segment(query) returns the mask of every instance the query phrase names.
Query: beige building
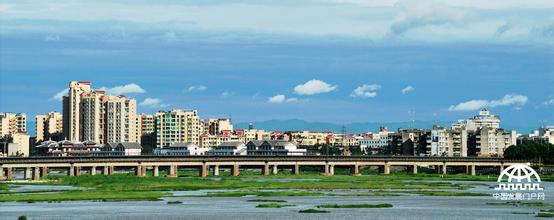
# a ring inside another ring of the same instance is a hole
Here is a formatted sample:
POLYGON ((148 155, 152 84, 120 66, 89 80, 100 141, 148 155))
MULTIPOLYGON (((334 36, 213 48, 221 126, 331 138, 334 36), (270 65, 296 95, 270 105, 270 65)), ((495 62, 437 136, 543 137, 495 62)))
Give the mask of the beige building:
POLYGON ((200 137, 204 132, 204 124, 198 115, 196 110, 185 111, 180 109, 175 109, 171 111, 161 111, 155 114, 156 130, 156 146, 162 148, 169 145, 180 142, 200 145, 200 137))
POLYGON ((12 140, 12 142, 8 144, 7 151, 7 156, 19 156, 28 157, 29 155, 29 139, 30 139, 29 135, 24 132, 19 132, 11 134, 12 140))
POLYGON ((500 129, 488 127, 484 127, 481 129, 477 130, 475 135, 477 154, 480 157, 502 157, 506 148, 517 143, 517 135, 515 131, 505 131, 504 129, 500 129))
POLYGON ((218 146, 226 142, 238 142, 247 143, 245 136, 241 135, 216 135, 205 134, 201 135, 200 147, 205 148, 213 148, 218 146))
POLYGON ((463 157, 467 156, 468 148, 468 131, 463 127, 455 127, 451 129, 447 129, 443 127, 438 126, 434 126, 431 132, 431 151, 428 153, 432 156, 446 156, 453 157, 451 156, 459 157, 463 157))
POLYGON ((0 113, 0 136, 2 136, 20 132, 27 132, 26 125, 26 114, 24 113, 13 113, 4 112, 0 113))
POLYGON ((138 142, 136 115, 136 100, 132 99, 128 99, 122 95, 115 96, 107 95, 101 90, 92 90, 90 82, 79 82, 71 81, 69 87, 69 95, 64 97, 63 110, 64 136, 71 141, 93 141, 100 144, 118 142, 138 142))
POLYGON ((204 124, 205 126, 204 131, 208 134, 212 135, 216 135, 224 133, 232 133, 233 131, 233 125, 230 119, 228 118, 212 118, 205 120, 204 124))
POLYGON ((50 112, 44 115, 36 115, 36 143, 51 139, 55 139, 60 142, 63 131, 63 115, 58 112, 50 112))
POLYGON ((329 133, 325 133, 312 131, 293 131, 295 132, 291 132, 291 141, 295 142, 300 146, 312 146, 318 144, 326 144, 327 142, 326 138, 329 133))
POLYGON ((117 96, 104 96, 102 101, 104 108, 105 116, 105 130, 104 128, 105 136, 105 143, 116 143, 129 142, 138 143, 137 131, 136 100, 132 99, 128 99, 122 95, 117 96))
POLYGON ((90 92, 91 90, 90 82, 84 81, 77 82, 75 81, 70 81, 68 95, 63 97, 63 117, 64 127, 63 125, 64 132, 64 136, 69 140, 74 141, 78 141, 82 139, 81 130, 81 102, 82 98, 81 95, 86 92, 90 92))

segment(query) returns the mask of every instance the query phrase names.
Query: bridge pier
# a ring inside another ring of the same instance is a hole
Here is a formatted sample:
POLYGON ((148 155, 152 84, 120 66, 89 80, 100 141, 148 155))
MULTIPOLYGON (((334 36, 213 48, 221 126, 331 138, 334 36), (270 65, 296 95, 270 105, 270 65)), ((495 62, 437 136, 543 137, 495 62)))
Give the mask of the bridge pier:
POLYGON ((68 176, 74 176, 75 174, 75 170, 73 165, 72 164, 69 168, 68 172, 68 176))
POLYGON ((264 176, 268 176, 269 174, 269 166, 268 162, 265 162, 262 173, 263 173, 264 176))
POLYGON ((239 164, 235 163, 232 168, 231 172, 232 176, 238 176, 240 172, 240 169, 239 164))
POLYGON ((416 164, 415 163, 412 167, 412 174, 417 174, 418 172, 418 165, 416 164))
POLYGON ((178 176, 177 171, 178 173, 178 169, 177 165, 170 165, 169 170, 169 174, 165 175, 168 177, 174 178, 178 176))
POLYGON ((81 174, 81 167, 80 166, 76 166, 75 169, 75 176, 80 176, 81 174))
POLYGON ((356 164, 354 165, 349 169, 351 169, 350 171, 350 175, 353 176, 360 176, 361 174, 359 172, 359 166, 360 165, 356 164))
POLYGON ((322 171, 321 175, 326 176, 328 176, 330 171, 330 167, 329 164, 325 164, 323 168, 323 173, 322 171))
POLYGON ((385 164, 384 166, 383 164, 383 170, 382 174, 387 175, 391 174, 390 173, 390 166, 389 164, 385 164))
POLYGON ((153 175, 154 177, 158 177, 159 175, 159 166, 153 166, 152 170, 153 168, 153 175))
POLYGON ((26 167, 25 170, 24 175, 24 179, 27 180, 32 179, 32 171, 31 167, 26 167))
POLYGON ((40 168, 38 167, 34 167, 33 177, 32 179, 33 181, 37 181, 40 180, 40 168))
POLYGON ((44 166, 41 168, 41 177, 49 176, 48 175, 48 167, 44 166))
POLYGON ((294 166, 293 171, 294 175, 300 175, 300 166, 297 162, 294 166))
POLYGON ((470 175, 475 176, 476 174, 476 166, 474 165, 469 166, 471 167, 470 174, 470 175))
POLYGON ((96 175, 96 166, 92 166, 90 171, 90 175, 96 175))
POLYGON ((208 175, 208 167, 205 162, 201 165, 200 172, 200 177, 207 177, 208 175))
POLYGON ((277 175, 278 173, 278 165, 273 165, 272 173, 273 175, 277 175))
POLYGON ((5 172, 4 168, 2 167, 0 167, 0 180, 3 180, 5 176, 4 172, 5 172))
POLYGON ((109 175, 109 167, 107 166, 103 166, 103 170, 102 174, 105 175, 109 175))
POLYGON ((219 176, 219 165, 215 165, 214 168, 214 174, 213 175, 215 176, 219 176))

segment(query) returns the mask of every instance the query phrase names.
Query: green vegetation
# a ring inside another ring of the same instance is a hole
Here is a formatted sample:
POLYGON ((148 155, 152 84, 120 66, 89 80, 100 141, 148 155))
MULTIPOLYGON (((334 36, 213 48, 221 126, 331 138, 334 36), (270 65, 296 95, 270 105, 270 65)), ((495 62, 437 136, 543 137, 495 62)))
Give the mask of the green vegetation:
POLYGON ((193 175, 198 175, 198 171, 181 171, 180 175, 192 175, 186 178, 144 177, 138 177, 131 174, 64 176, 48 176, 44 182, 26 183, 12 183, 16 184, 63 185, 90 188, 86 190, 56 191, 50 190, 28 192, 10 192, 6 183, 0 183, 0 194, 5 194, 0 197, 0 202, 11 201, 45 201, 49 202, 79 200, 108 200, 112 201, 129 200, 157 200, 165 196, 172 196, 163 191, 235 189, 240 191, 210 193, 198 197, 231 197, 254 196, 266 197, 271 196, 390 196, 399 196, 406 193, 430 196, 478 196, 483 194, 456 191, 470 188, 473 184, 444 182, 435 180, 491 180, 486 176, 419 174, 372 175, 356 176, 340 175, 324 177, 320 175, 318 170, 313 171, 306 167, 307 171, 302 171, 302 175, 297 176, 287 172, 281 172, 277 175, 261 176, 259 172, 249 170, 241 171, 241 176, 237 177, 230 176, 227 171, 222 171, 221 176, 214 178, 201 178, 193 175), (340 194, 330 194, 325 192, 332 189, 371 189, 375 191, 368 193, 340 194), (284 176, 292 181, 282 181, 284 176), (42 194, 36 192, 52 192, 42 194))
POLYGON ((526 202, 514 201, 511 201, 507 202, 489 202, 485 204, 487 205, 491 205, 510 206, 526 206, 537 207, 554 206, 551 204, 549 204, 541 202, 526 202))
POLYGON ((324 210, 311 209, 308 209, 304 210, 300 210, 297 212, 302 213, 330 213, 330 211, 324 210))
POLYGON ((259 204, 255 207, 258 208, 278 208, 294 206, 294 205, 283 204, 275 203, 269 203, 267 204, 259 204))
POLYGON ((554 209, 551 209, 547 210, 540 210, 540 212, 549 212, 554 213, 554 209))
POLYGON ((510 212, 513 214, 533 214, 535 213, 525 212, 510 212))
POLYGON ((417 192, 411 192, 411 193, 420 195, 425 196, 489 196, 491 195, 487 193, 483 193, 465 192, 461 192, 443 191, 421 191, 417 192))
POLYGON ((554 213, 544 213, 540 212, 536 214, 535 217, 547 217, 551 218, 554 217, 554 213))
POLYGON ((184 202, 180 201, 168 201, 167 204, 181 204, 184 202))
POLYGON ((20 216, 19 215, 18 220, 27 220, 27 217, 23 215, 24 216, 20 216))
POLYGON ((546 164, 554 164, 554 145, 547 143, 525 142, 520 144, 516 145, 509 146, 504 152, 504 157, 508 159, 517 159, 532 160, 545 163, 546 164))
POLYGON ((384 203, 385 204, 341 204, 333 204, 319 205, 315 207, 319 208, 388 208, 393 207, 393 205, 384 203))
POLYGON ((110 191, 88 190, 76 190, 74 191, 65 191, 57 193, 45 194, 20 194, 0 196, 0 202, 38 202, 43 201, 47 202, 58 201, 91 200, 98 201, 118 201, 141 200, 160 200, 158 199, 169 194, 160 192, 153 192, 145 191, 147 192, 133 191, 110 191))
POLYGON ((250 199, 252 200, 247 200, 247 202, 265 202, 280 203, 285 203, 288 201, 284 200, 280 200, 264 199, 250 199))

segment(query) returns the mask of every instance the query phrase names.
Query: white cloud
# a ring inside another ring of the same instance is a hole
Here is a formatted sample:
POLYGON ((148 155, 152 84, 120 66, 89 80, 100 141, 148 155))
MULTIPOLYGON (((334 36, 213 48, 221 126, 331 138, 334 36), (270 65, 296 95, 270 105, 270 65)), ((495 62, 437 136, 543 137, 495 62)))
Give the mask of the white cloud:
POLYGON ((377 92, 381 87, 381 85, 375 84, 364 84, 354 89, 350 96, 354 97, 358 97, 371 98, 377 96, 377 92))
POLYGON ((67 96, 69 91, 69 89, 65 89, 57 93, 52 97, 51 98, 52 100, 61 101, 63 100, 63 96, 67 96))
POLYGON ((511 105, 522 106, 526 104, 529 98, 526 96, 514 94, 508 94, 500 99, 496 100, 472 100, 460 103, 456 105, 452 105, 447 109, 450 111, 472 111, 477 110, 483 108, 492 107, 509 106, 511 105))
POLYGON ((221 93, 221 98, 227 98, 232 95, 232 93, 227 91, 225 91, 221 93))
POLYGON ((284 102, 286 98, 285 95, 279 94, 280 95, 276 95, 268 98, 267 102, 270 103, 282 103, 284 102))
POLYGON ((554 105, 554 99, 549 99, 551 100, 544 101, 543 104, 546 105, 554 105))
POLYGON ((401 90, 402 94, 410 93, 411 92, 415 90, 415 88, 411 86, 408 86, 406 87, 401 90))
POLYGON ((335 90, 337 87, 336 85, 332 85, 320 80, 312 79, 303 84, 298 85, 294 88, 294 92, 297 94, 302 95, 313 95, 323 93, 327 93, 335 90))
POLYGON ((159 107, 160 108, 168 107, 170 105, 168 104, 163 104, 161 99, 148 97, 147 98, 143 100, 140 104, 142 106, 148 107, 155 108, 159 107))
POLYGON ((298 102, 298 99, 296 98, 288 98, 288 100, 287 98, 285 102, 289 103, 293 103, 298 102))
POLYGON ((187 89, 189 92, 198 91, 205 91, 207 88, 207 86, 201 85, 197 85, 195 86, 191 86, 187 89))
POLYGON ((102 87, 98 90, 103 90, 108 94, 114 95, 127 94, 139 93, 143 93, 147 92, 138 85, 134 83, 131 83, 126 85, 121 86, 117 86, 110 88, 102 87))
POLYGON ((430 0, 426 1, 414 1, 402 0, 397 2, 397 7, 401 8, 402 12, 390 26, 390 34, 395 35, 401 35, 413 29, 416 29, 421 27, 438 25, 453 24, 459 24, 466 16, 467 12, 461 8, 450 6, 440 2, 430 0))

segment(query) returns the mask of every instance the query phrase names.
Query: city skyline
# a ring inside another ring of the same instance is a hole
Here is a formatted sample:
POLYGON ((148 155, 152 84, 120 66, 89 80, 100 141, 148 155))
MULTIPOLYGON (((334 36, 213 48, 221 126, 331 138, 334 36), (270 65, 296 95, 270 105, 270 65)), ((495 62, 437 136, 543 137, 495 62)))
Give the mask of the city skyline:
POLYGON ((345 2, 252 2, 230 3, 215 1, 206 3, 168 2, 161 4, 141 2, 129 6, 113 3, 67 4, 55 1, 46 3, 29 2, 16 4, 8 2, 0 4, 2 26, 0 52, 0 112, 26 112, 34 120, 34 115, 55 111, 62 112, 60 97, 70 80, 93 81, 97 90, 103 88, 114 94, 121 93, 137 99, 138 113, 153 113, 160 109, 169 110, 173 108, 198 109, 203 117, 232 117, 235 122, 295 119, 342 124, 361 122, 454 121, 471 116, 484 106, 503 118, 506 127, 536 127, 554 122, 554 76, 552 34, 552 3, 547 1, 505 2, 454 1, 423 8, 405 1, 345 2), (250 21, 246 15, 255 13, 258 22, 250 21), (292 13, 287 19, 280 17, 282 10, 292 13), (102 11, 102 16, 87 16, 95 10, 102 11), (225 11, 227 16, 214 16, 210 14, 225 11), (340 16, 344 11, 350 16, 340 16))

